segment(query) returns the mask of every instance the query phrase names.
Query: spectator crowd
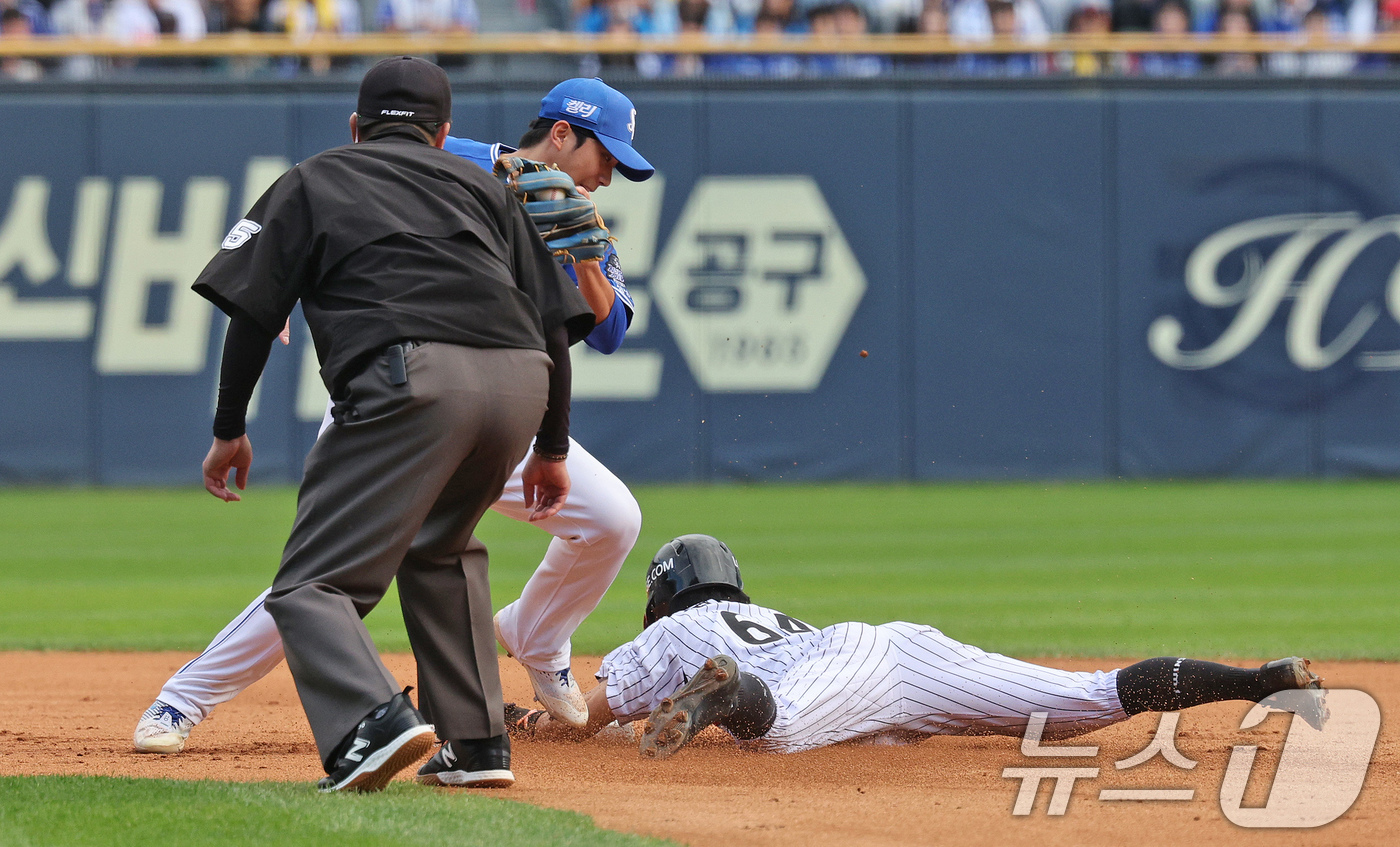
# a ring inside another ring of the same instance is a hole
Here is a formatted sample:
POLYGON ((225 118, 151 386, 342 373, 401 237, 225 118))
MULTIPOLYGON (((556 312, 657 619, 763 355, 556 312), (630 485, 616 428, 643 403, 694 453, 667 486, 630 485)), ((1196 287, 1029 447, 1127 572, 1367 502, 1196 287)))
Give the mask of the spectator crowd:
MULTIPOLYGON (((946 36, 974 51, 977 43, 1011 37, 1027 44, 1027 52, 900 55, 867 54, 739 53, 693 55, 644 52, 584 57, 582 72, 629 70, 650 77, 869 77, 898 72, 988 76, 1124 74, 1163 77, 1206 73, 1329 76, 1390 69, 1391 56, 1364 54, 1364 45, 1350 44, 1380 32, 1400 31, 1400 0, 0 0, 0 41, 37 35, 96 36, 136 42, 164 35, 193 40, 211 33, 475 32, 481 25, 478 3, 507 5, 506 20, 512 12, 548 24, 571 21, 574 31, 593 34, 626 33, 648 38, 698 32, 725 39, 742 39, 753 34, 816 35, 838 41, 874 33, 918 33, 946 36), (1257 54, 1034 52, 1035 45, 1057 34, 1098 34, 1115 32, 1178 35, 1270 33, 1336 37, 1341 43, 1335 52, 1276 52, 1257 54)), ((0 77, 25 81, 50 76, 84 78, 134 63, 76 55, 60 61, 0 58, 0 77)), ((330 58, 286 59, 272 66, 289 73, 330 68, 330 58)), ((225 63, 239 70, 239 59, 225 63)))
POLYGON ((868 77, 894 72, 984 76, 1123 74, 1162 77, 1208 73, 1331 76, 1391 69, 1392 57, 1347 51, 1210 54, 1194 53, 1112 53, 1078 52, 975 53, 977 42, 1013 38, 1033 46, 1059 34, 1156 33, 1174 36, 1273 34, 1283 37, 1331 37, 1343 42, 1362 41, 1379 32, 1400 31, 1400 0, 588 0, 575 19, 578 31, 593 33, 635 33, 643 36, 695 32, 733 38, 762 33, 812 34, 839 39, 877 33, 918 33, 948 37, 969 50, 953 55, 884 56, 880 55, 723 54, 700 56, 637 56, 637 70, 647 76, 671 76, 868 77))

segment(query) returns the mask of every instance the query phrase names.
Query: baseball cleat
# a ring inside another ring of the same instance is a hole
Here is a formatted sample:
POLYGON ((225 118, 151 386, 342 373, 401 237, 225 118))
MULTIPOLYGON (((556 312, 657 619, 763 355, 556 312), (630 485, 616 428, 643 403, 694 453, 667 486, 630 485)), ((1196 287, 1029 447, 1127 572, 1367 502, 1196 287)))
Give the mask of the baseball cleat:
POLYGON ((515 778, 511 770, 510 744, 508 734, 485 739, 444 742, 434 756, 420 768, 415 779, 423 785, 475 788, 506 788, 514 784, 515 778))
MULTIPOLYGON (((526 671, 536 699, 553 718, 575 728, 584 728, 588 721, 588 708, 582 692, 569 667, 554 671, 540 670, 525 663, 519 662, 526 671)), ((502 636, 498 612, 493 618, 493 627, 496 639, 508 656, 514 658, 515 654, 502 636)))
POLYGON ((1273 694, 1281 691, 1300 690, 1310 692, 1311 696, 1291 710, 1299 717, 1315 729, 1321 732, 1331 715, 1326 702, 1326 692, 1322 688, 1322 679, 1310 670, 1310 660, 1299 657, 1289 657, 1267 663, 1260 668, 1261 680, 1266 690, 1273 694))
POLYGON ((1288 690, 1321 689, 1321 678, 1310 670, 1310 660, 1299 657, 1291 657, 1268 662, 1260 668, 1265 685, 1274 690, 1288 690))
POLYGON ((145 753, 174 754, 181 752, 194 723, 176 709, 160 700, 156 700, 141 717, 134 731, 133 741, 136 751, 145 753))
POLYGON ((553 718, 576 728, 584 728, 588 722, 588 708, 582 693, 569 668, 558 671, 542 671, 524 664, 535 694, 535 698, 553 718))
POLYGON ((708 660, 692 678, 670 697, 663 699, 646 720, 639 753, 645 758, 664 759, 672 755, 700 731, 733 710, 740 683, 738 667, 734 659, 722 654, 708 660))
POLYGON ((411 688, 407 689, 373 710, 340 745, 333 765, 328 768, 328 776, 318 781, 318 789, 323 793, 347 790, 364 793, 382 790, 399 771, 415 762, 430 751, 435 741, 433 725, 426 722, 407 696, 411 688))

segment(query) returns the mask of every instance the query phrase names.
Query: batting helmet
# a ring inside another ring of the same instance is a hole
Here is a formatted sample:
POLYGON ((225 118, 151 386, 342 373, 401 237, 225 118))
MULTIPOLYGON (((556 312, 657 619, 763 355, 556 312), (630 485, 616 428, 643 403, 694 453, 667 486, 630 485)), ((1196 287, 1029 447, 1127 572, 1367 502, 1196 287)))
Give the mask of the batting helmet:
MULTIPOLYGON (((664 545, 653 559, 646 575, 647 603, 644 618, 644 628, 661 618, 708 599, 700 590, 706 588, 714 589, 741 602, 751 602, 742 589, 742 580, 736 558, 725 544, 712 536, 700 534, 679 536, 664 545)), ((715 592, 702 592, 707 595, 715 592)))

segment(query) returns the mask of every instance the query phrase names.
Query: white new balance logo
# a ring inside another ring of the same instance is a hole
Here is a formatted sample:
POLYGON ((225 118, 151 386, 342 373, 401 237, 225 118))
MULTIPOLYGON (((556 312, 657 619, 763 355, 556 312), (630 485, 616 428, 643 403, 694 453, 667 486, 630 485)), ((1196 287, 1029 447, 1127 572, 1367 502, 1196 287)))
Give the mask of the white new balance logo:
POLYGON ((442 748, 442 757, 444 764, 450 767, 456 763, 457 758, 450 745, 446 744, 442 748))
POLYGON ((345 758, 354 761, 359 762, 363 760, 363 756, 359 753, 370 745, 370 741, 366 739, 356 738, 350 751, 345 754, 345 758))

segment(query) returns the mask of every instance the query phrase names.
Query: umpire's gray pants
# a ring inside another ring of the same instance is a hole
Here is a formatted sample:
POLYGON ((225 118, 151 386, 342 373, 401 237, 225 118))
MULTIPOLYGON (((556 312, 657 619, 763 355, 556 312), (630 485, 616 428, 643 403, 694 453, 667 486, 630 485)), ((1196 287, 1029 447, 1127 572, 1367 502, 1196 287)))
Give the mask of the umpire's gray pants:
POLYGON ((392 386, 387 357, 380 356, 348 384, 348 398, 337 406, 339 423, 322 434, 307 457, 296 519, 266 606, 281 633, 288 663, 323 761, 369 712, 401 689, 383 663, 361 619, 378 603, 397 574, 407 631, 418 664, 419 706, 444 740, 484 738, 505 733, 484 546, 472 536, 475 527, 525 453, 546 409, 550 361, 543 352, 518 349, 482 349, 429 342, 406 353, 408 384, 392 386))

